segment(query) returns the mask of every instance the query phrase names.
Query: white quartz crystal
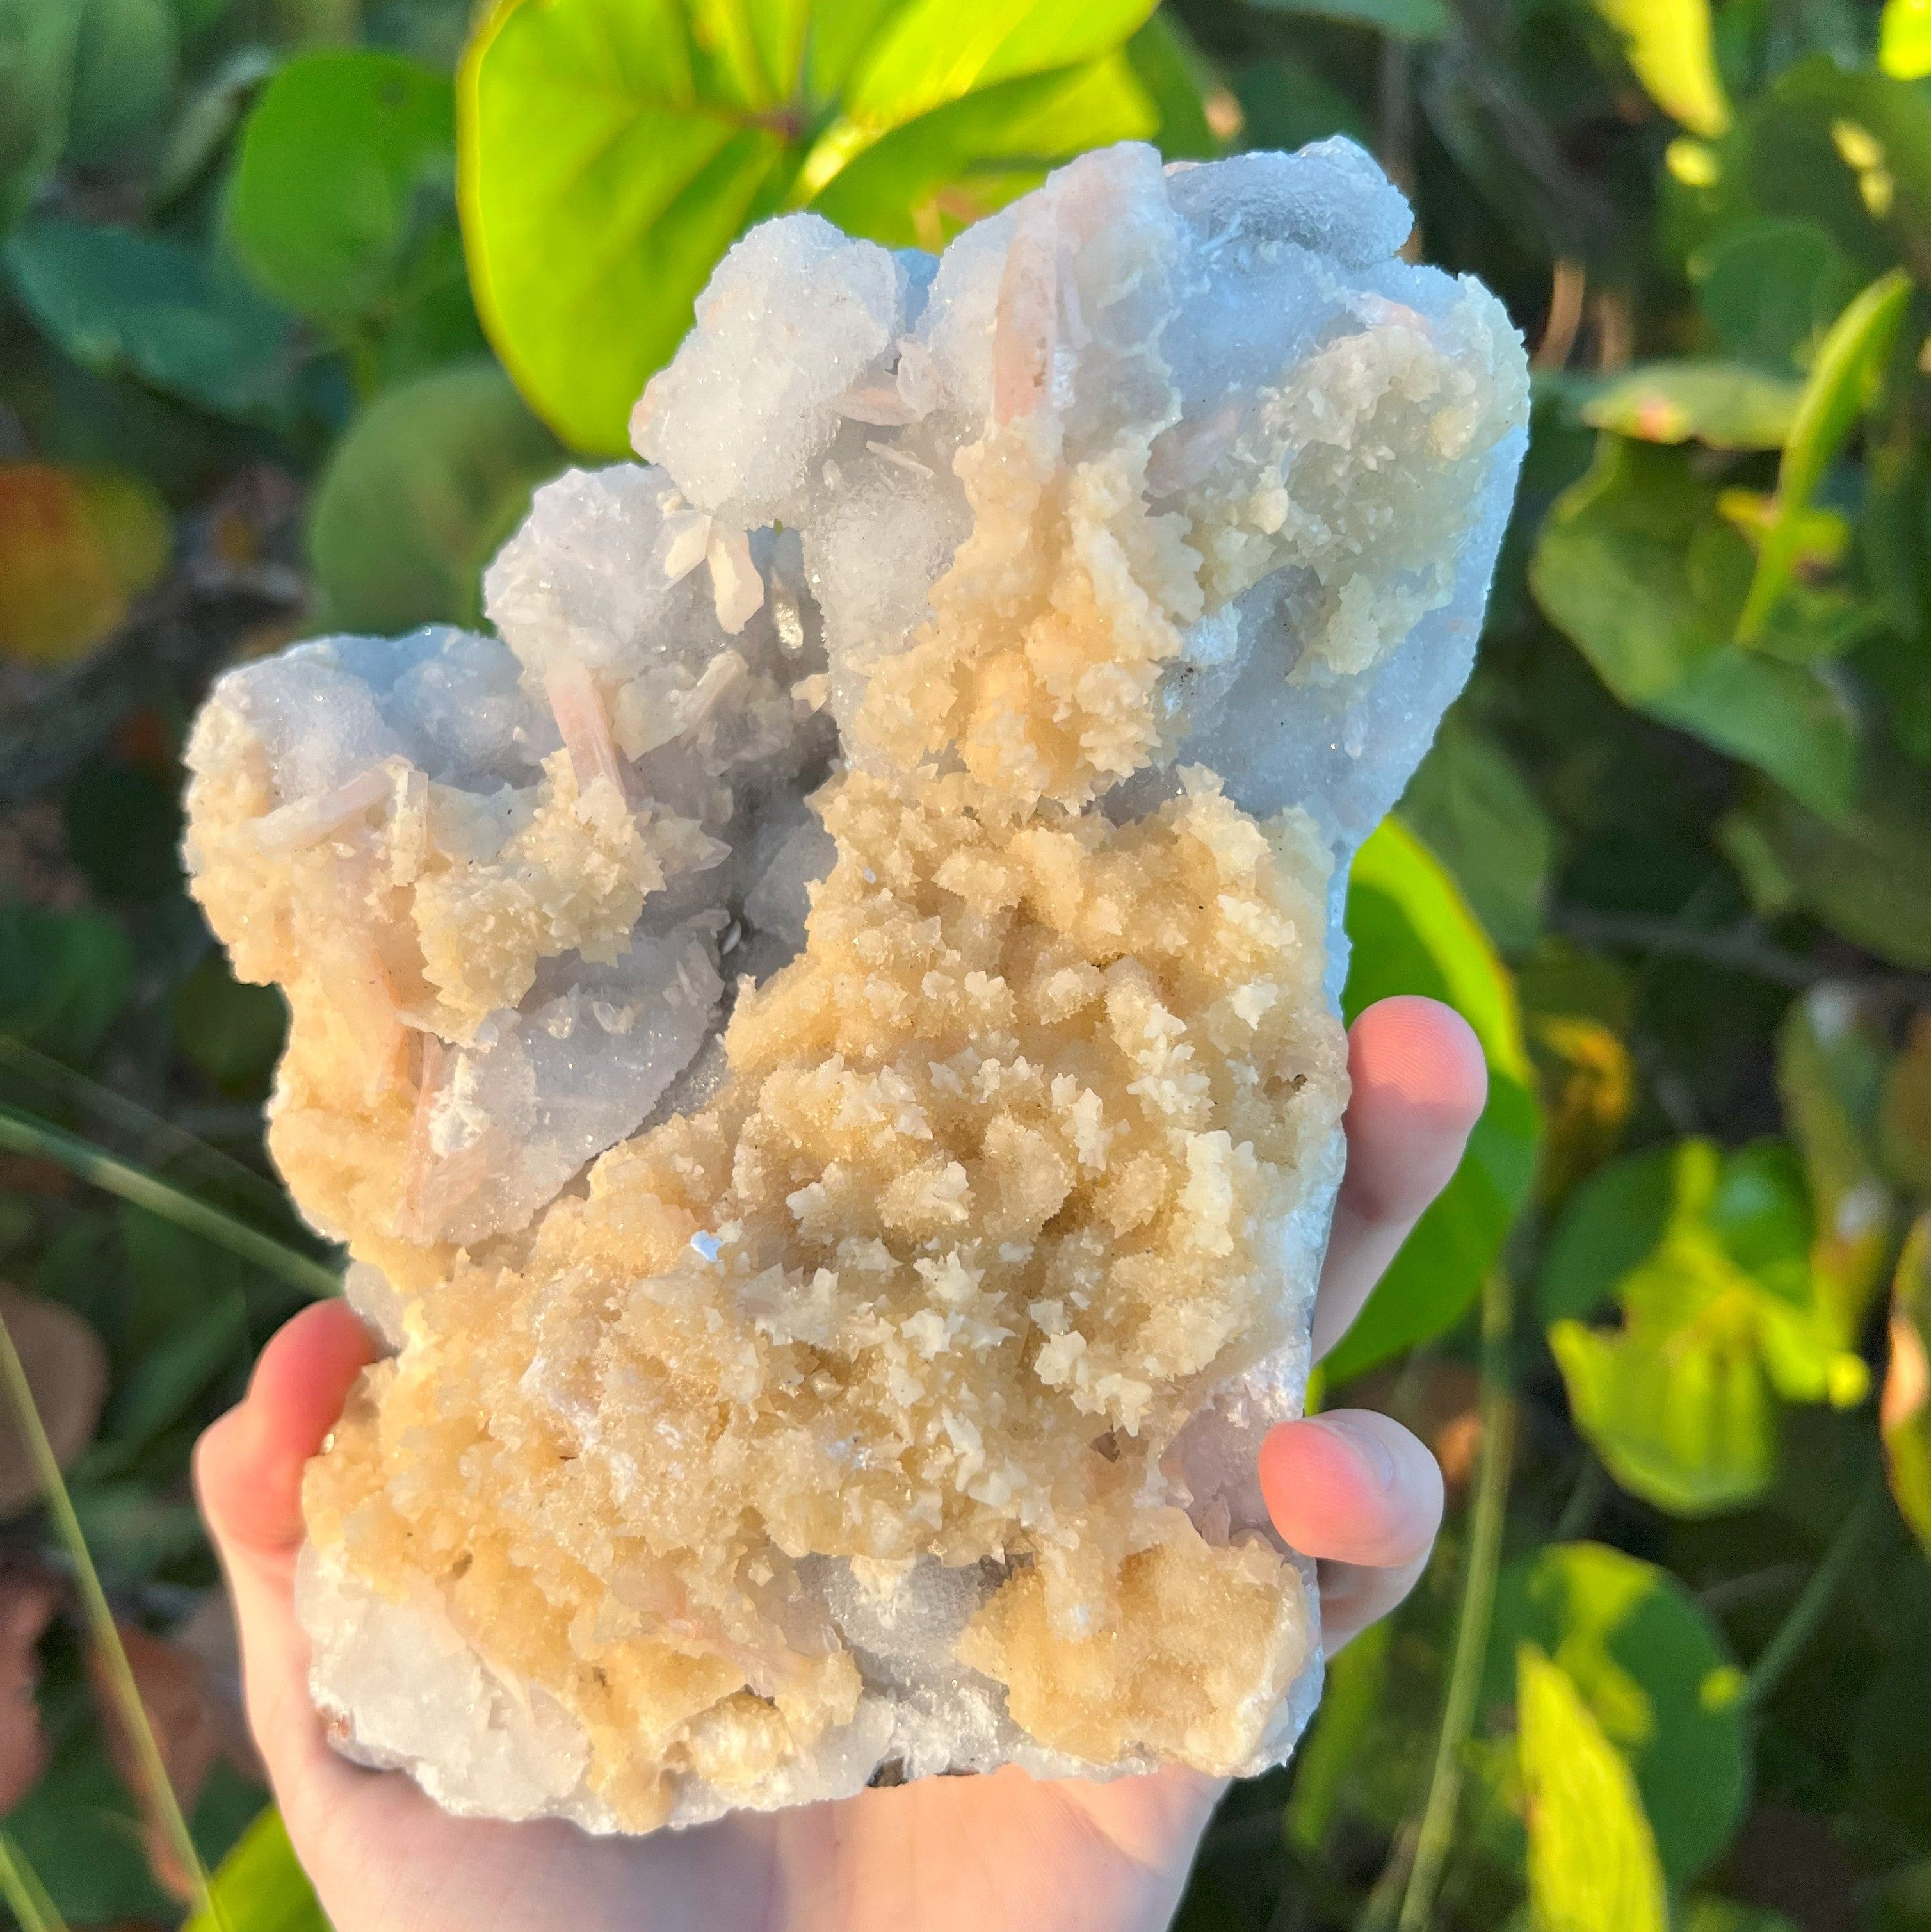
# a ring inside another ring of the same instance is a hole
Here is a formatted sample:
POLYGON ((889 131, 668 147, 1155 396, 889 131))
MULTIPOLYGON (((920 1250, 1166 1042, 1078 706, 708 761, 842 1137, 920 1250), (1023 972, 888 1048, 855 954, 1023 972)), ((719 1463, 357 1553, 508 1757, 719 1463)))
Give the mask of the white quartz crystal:
POLYGON ((317 1698, 343 1750, 407 1772, 452 1810, 638 1832, 964 1769, 1104 1776, 1170 1763, 1249 1774, 1288 1754, 1320 1683, 1310 1571, 1270 1528, 1254 1472, 1260 1435, 1303 1402, 1311 1301, 1342 1162, 1341 898, 1351 854, 1396 797, 1469 669, 1525 436, 1527 376, 1519 340, 1485 290, 1400 260, 1407 206, 1360 149, 1344 141, 1195 167, 1129 145, 1084 157, 932 259, 849 238, 808 214, 766 222, 730 251, 631 420, 640 464, 569 472, 546 487, 484 578, 493 639, 438 628, 397 639, 324 638, 226 674, 195 727, 187 852, 196 892, 243 977, 281 983, 292 1012, 270 1144, 305 1213, 352 1248, 351 1298, 385 1346, 309 1478, 299 1596, 317 1698))

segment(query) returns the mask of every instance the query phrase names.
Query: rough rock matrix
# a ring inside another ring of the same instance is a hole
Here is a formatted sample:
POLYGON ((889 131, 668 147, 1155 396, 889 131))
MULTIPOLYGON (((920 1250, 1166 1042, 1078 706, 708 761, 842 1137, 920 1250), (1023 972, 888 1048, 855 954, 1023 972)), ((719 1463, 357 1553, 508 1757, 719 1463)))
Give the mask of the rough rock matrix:
POLYGON ((451 1809, 634 1832, 850 1793, 872 1780, 1018 1763, 1041 1774, 1108 1774, 1173 1762, 1236 1774, 1280 1761, 1312 1706, 1321 1661, 1305 1566, 1270 1532, 1252 1472, 1259 1433, 1301 1403, 1309 1306, 1342 1158, 1339 896, 1349 856, 1398 793, 1468 670, 1525 433, 1526 369, 1515 333, 1480 286, 1399 260, 1408 211, 1360 151, 1344 142, 1192 168, 1132 146, 1087 156, 932 259, 848 239, 810 214, 768 222, 730 251, 631 424, 642 464, 569 472, 545 488, 484 581, 496 640, 449 630, 311 642, 223 678, 194 730, 187 850, 196 893, 244 979, 280 983, 292 1011, 270 1144, 304 1212, 352 1249, 352 1297, 388 1345, 307 1479, 300 1611, 313 1642, 313 1689, 345 1750, 409 1772, 451 1809))

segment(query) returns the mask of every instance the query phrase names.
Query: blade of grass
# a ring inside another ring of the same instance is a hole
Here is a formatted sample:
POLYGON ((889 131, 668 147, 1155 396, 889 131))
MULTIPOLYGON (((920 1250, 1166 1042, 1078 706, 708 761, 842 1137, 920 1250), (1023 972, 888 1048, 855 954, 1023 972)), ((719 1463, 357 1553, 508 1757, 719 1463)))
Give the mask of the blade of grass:
POLYGON ((286 1219, 291 1210, 285 1197, 262 1176, 186 1129, 40 1052, 4 1032, 0 1032, 0 1064, 122 1132, 166 1145, 169 1156, 192 1160, 212 1179, 234 1188, 265 1214, 286 1219))
POLYGON ((170 1221, 262 1267, 308 1294, 320 1297, 340 1294, 340 1278, 333 1270, 217 1208, 108 1154, 92 1143, 0 1102, 0 1150, 53 1161, 89 1183, 170 1221))
POLYGON ((10 1833, 0 1829, 0 1888, 23 1932, 67 1932, 66 1924, 23 1851, 10 1833))
POLYGON ((109 1678, 122 1724, 139 1763, 155 1813, 183 1870, 191 1876, 196 1906, 225 1932, 225 1921, 209 1889, 208 1877, 169 1780, 130 1666, 10 1331, 0 1316, 0 1365, 21 1436, 28 1448, 53 1525, 71 1562, 86 1621, 109 1678))

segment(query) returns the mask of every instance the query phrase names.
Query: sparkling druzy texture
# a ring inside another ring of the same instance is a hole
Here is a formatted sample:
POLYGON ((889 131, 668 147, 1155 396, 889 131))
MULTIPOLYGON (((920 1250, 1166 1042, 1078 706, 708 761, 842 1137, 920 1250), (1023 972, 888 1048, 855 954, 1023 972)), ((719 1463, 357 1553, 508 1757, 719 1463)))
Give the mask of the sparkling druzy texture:
POLYGON ((187 850, 197 894, 244 977, 282 984, 292 1013, 270 1144, 305 1213, 353 1250, 351 1295, 388 1346, 308 1475, 300 1597, 317 1697, 345 1751, 409 1772, 451 1809, 634 1831, 850 1793, 873 1780, 1000 1766, 1099 1776, 1168 1762, 1249 1773, 1285 1757, 1315 1696, 1321 1660, 1306 1568, 1270 1531, 1253 1473, 1260 1432, 1302 1402, 1310 1302, 1342 1162, 1340 892, 1349 856, 1397 794, 1468 670, 1525 434, 1526 374, 1519 340, 1483 290, 1399 260, 1407 208, 1358 148, 1340 142, 1171 170, 1141 146, 1090 154, 933 259, 848 239, 809 214, 770 221, 731 250, 632 422, 642 464, 570 472, 547 488, 484 580, 498 641, 448 629, 310 643, 224 677, 194 731, 187 850))

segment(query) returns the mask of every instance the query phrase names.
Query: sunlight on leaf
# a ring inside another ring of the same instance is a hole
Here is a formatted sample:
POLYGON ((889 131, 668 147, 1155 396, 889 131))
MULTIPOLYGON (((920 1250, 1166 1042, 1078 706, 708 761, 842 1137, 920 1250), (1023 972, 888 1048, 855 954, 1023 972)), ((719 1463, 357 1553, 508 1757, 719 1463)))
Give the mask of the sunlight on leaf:
POLYGON ((1519 1745, 1529 1832, 1528 1870, 1532 1922, 1537 1932, 1668 1932, 1669 1914, 1663 1875, 1651 1830, 1632 1774, 1568 1674, 1531 1642, 1524 1642, 1517 1656, 1519 1745))
POLYGON ((1585 422, 1643 441, 1669 445, 1695 440, 1712 448, 1730 450, 1771 450, 1781 448, 1792 425, 1802 392, 1800 385, 1744 364, 1708 358, 1684 358, 1652 364, 1617 378, 1588 397, 1581 409, 1585 422))
POLYGON ((1744 1814, 1750 1787, 1750 1742, 1737 1692, 1742 1679, 1723 1635, 1688 1589, 1669 1571, 1599 1543, 1552 1544, 1509 1566, 1499 1580, 1482 1702, 1493 1712, 1513 1706, 1518 1646, 1531 1641, 1559 1665, 1633 1774, 1665 1871, 1674 1882, 1686 1882, 1721 1854, 1744 1814))
POLYGON ((527 398, 567 441, 588 451, 622 451, 629 409, 690 325, 693 301, 725 248, 746 225, 788 206, 812 205, 851 232, 890 242, 929 243, 1033 184, 1045 167, 1088 147, 1157 132, 1162 118, 1120 50, 1153 11, 1151 0, 898 1, 823 11, 760 0, 726 15, 738 28, 715 35, 688 0, 555 0, 542 6, 511 1, 492 11, 468 48, 458 79, 459 189, 473 283, 487 333, 527 398))
MULTIPOLYGON (((211 1890, 222 1910, 224 1932, 330 1932, 330 1926, 295 1855, 279 1811, 271 1805, 257 1817, 214 1873, 211 1890)), ((214 1922, 204 1912, 190 1917, 181 1932, 218 1932, 214 1922)))
POLYGON ((1630 67, 1653 100, 1690 132, 1711 139, 1722 134, 1731 126, 1732 111, 1717 64, 1709 0, 1594 0, 1597 12, 1623 38, 1630 67))
POLYGON ((1931 0, 1885 0, 1880 21, 1879 64, 1884 73, 1900 80, 1913 81, 1931 74, 1931 0))

